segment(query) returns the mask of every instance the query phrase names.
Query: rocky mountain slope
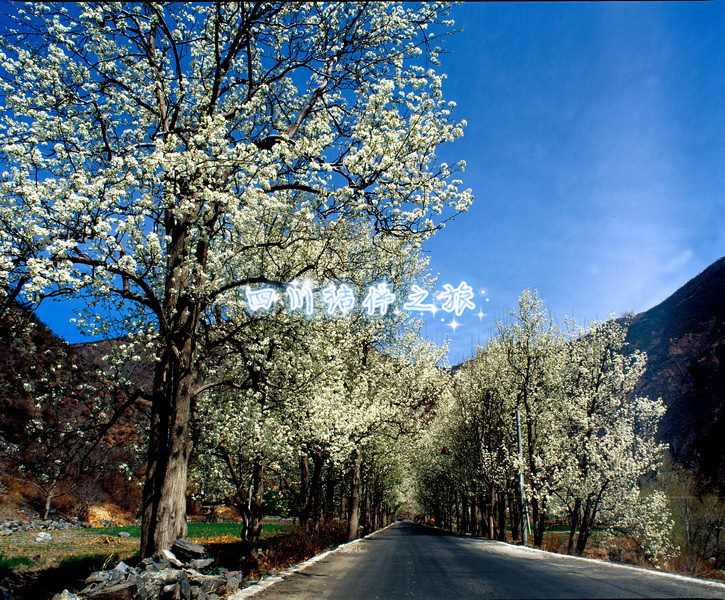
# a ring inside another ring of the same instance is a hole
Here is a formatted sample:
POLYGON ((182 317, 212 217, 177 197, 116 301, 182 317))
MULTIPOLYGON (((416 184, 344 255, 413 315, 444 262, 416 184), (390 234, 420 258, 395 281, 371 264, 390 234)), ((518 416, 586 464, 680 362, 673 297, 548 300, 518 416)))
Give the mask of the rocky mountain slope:
POLYGON ((631 348, 645 351, 648 356, 647 371, 640 382, 637 393, 654 397, 662 397, 668 409, 661 424, 659 433, 662 440, 668 443, 676 460, 695 470, 702 479, 701 485, 725 490, 725 368, 725 257, 717 261, 658 305, 633 317, 630 323, 627 338, 631 348))

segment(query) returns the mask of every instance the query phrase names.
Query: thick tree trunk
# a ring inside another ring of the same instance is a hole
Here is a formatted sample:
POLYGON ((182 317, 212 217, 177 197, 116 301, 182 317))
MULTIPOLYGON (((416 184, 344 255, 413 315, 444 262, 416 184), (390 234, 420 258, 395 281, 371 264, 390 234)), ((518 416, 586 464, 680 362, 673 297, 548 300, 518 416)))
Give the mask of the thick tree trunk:
POLYGON ((360 450, 356 448, 353 453, 352 476, 351 481, 349 501, 350 506, 348 522, 348 540, 352 541, 358 537, 358 531, 360 516, 360 484, 362 460, 362 454, 360 450))
POLYGON ((188 461, 192 449, 191 418, 192 390, 198 378, 194 364, 195 350, 192 338, 188 337, 179 343, 169 340, 161 360, 157 365, 155 374, 151 424, 149 439, 146 478, 142 494, 142 522, 141 555, 147 557, 162 549, 168 549, 175 540, 186 535, 186 497, 188 461))

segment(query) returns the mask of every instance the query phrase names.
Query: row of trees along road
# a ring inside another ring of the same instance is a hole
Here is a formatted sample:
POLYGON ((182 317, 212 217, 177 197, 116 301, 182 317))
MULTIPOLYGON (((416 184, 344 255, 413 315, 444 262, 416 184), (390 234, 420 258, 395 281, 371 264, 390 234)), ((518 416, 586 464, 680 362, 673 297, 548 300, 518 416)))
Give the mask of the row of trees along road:
POLYGON ((504 541, 508 521, 514 540, 523 538, 524 514, 529 515, 534 545, 541 545, 547 525, 554 520, 568 525, 568 552, 582 554, 595 526, 631 536, 642 542, 647 557, 655 563, 669 557, 674 550, 669 540, 673 523, 668 513, 666 496, 661 492, 641 493, 642 480, 658 468, 664 448, 654 441, 657 424, 665 409, 660 401, 631 395, 647 359, 641 352, 623 353, 626 328, 614 319, 582 329, 566 319, 563 329, 554 323, 537 294, 525 290, 509 323, 499 325, 498 334, 472 359, 457 370, 448 400, 439 406, 436 419, 422 443, 424 459, 418 463, 418 494, 421 503, 437 522, 504 541))
MULTIPOLYGON (((437 162, 436 148, 463 133, 441 95, 442 75, 435 73, 437 38, 451 30, 440 4, 364 3, 209 3, 21 4, 3 20, 0 53, 0 281, 7 303, 17 297, 32 303, 51 296, 83 297, 90 307, 82 327, 95 335, 127 335, 127 359, 143 353, 155 359, 152 383, 132 397, 150 403, 147 467, 143 497, 141 554, 147 557, 185 534, 188 460, 214 403, 237 402, 267 418, 266 407, 302 414, 334 409, 266 386, 303 358, 290 351, 292 363, 254 369, 262 354, 286 351, 281 333, 295 324, 271 325, 270 338, 245 307, 245 290, 259 283, 279 289, 306 276, 319 283, 352 279, 362 270, 386 276, 393 287, 418 270, 420 246, 448 217, 467 208, 471 198, 451 176, 459 167, 437 162), (210 390, 217 390, 207 406, 199 406, 210 390)), ((348 458, 356 467, 367 439, 363 422, 328 440, 310 423, 292 427, 290 419, 280 422, 305 445, 304 457, 313 464, 310 486, 316 486, 319 460, 341 467, 348 458)), ((352 415, 365 409, 352 380, 346 380, 352 404, 352 415)), ((264 466, 252 455, 255 470, 295 456, 278 457, 264 466)))

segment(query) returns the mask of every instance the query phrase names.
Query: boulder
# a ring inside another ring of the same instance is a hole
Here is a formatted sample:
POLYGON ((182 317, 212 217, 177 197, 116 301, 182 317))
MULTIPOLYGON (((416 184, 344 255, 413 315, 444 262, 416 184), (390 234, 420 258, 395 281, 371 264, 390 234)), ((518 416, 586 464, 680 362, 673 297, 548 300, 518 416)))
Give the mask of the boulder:
POLYGON ((52 535, 47 532, 43 531, 38 533, 35 539, 36 542, 47 542, 52 541, 52 535))
POLYGON ((180 559, 185 562, 188 562, 195 559, 203 558, 207 552, 203 546, 196 544, 185 538, 179 538, 171 545, 171 552, 175 554, 180 559))

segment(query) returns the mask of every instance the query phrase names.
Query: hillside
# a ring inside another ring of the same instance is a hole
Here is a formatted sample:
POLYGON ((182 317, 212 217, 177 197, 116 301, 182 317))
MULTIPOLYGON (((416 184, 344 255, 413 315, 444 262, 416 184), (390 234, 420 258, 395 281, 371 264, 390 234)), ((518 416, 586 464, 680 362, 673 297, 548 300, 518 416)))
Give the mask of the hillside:
POLYGON ((658 305, 633 317, 630 323, 627 339, 631 348, 645 351, 648 356, 647 370, 638 387, 637 393, 654 397, 662 397, 668 410, 662 421, 659 432, 661 439, 669 444, 675 458, 700 474, 706 487, 725 489, 725 371, 722 367, 725 362, 725 258, 721 258, 658 305))
POLYGON ((28 309, 14 303, 0 317, 0 474, 0 518, 15 518, 14 513, 30 505, 42 515, 52 507, 84 519, 89 503, 110 501, 133 511, 138 500, 137 481, 128 477, 125 465, 137 472, 136 458, 132 448, 139 440, 136 424, 142 417, 132 408, 116 415, 116 410, 124 404, 127 396, 115 386, 113 376, 97 364, 88 353, 79 352, 59 338, 28 309))

